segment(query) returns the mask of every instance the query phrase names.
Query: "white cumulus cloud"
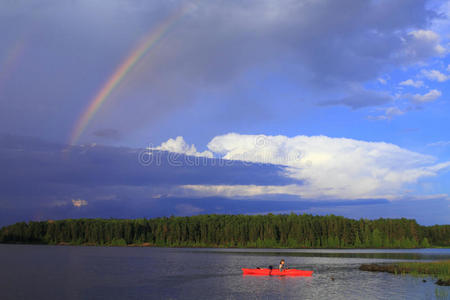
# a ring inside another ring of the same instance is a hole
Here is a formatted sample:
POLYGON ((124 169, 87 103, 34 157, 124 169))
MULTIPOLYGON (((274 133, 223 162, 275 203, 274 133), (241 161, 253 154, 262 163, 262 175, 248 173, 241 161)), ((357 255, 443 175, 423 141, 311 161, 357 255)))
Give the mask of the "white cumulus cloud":
POLYGON ((427 58, 431 56, 444 56, 447 51, 440 43, 440 38, 439 34, 433 31, 429 30, 417 30, 409 33, 408 37, 404 41, 405 44, 404 55, 410 59, 414 59, 419 60, 427 58))
POLYGON ((423 177, 436 176, 438 172, 450 167, 450 162, 436 163, 434 157, 407 150, 396 145, 382 142, 369 142, 345 138, 334 138, 323 136, 297 136, 293 137, 257 135, 244 135, 231 133, 213 138, 207 146, 211 151, 221 155, 224 159, 235 160, 241 160, 250 162, 279 164, 287 166, 284 176, 299 180, 299 183, 282 186, 234 185, 184 185, 183 188, 201 195, 218 195, 230 197, 246 197, 261 196, 269 194, 283 194, 294 195, 304 198, 327 199, 350 199, 379 198, 396 199, 408 192, 409 185, 417 183, 423 177))
POLYGON ((427 78, 433 81, 444 82, 450 79, 450 76, 442 73, 440 71, 436 70, 422 70, 422 74, 427 78))
POLYGON ((409 94, 405 96, 414 102, 420 103, 431 102, 435 100, 441 96, 442 94, 439 90, 433 89, 434 90, 430 90, 428 93, 424 94, 409 94))
POLYGON ((399 83, 400 85, 405 86, 411 86, 416 88, 420 88, 420 87, 424 86, 424 85, 423 81, 415 81, 411 79, 410 79, 403 81, 399 83))
POLYGON ((213 155, 210 151, 198 152, 194 144, 190 145, 187 144, 182 136, 179 136, 174 139, 170 139, 165 142, 163 142, 160 146, 156 147, 151 147, 148 149, 154 150, 158 150, 171 152, 183 154, 191 156, 204 157, 212 158, 214 156, 213 155))

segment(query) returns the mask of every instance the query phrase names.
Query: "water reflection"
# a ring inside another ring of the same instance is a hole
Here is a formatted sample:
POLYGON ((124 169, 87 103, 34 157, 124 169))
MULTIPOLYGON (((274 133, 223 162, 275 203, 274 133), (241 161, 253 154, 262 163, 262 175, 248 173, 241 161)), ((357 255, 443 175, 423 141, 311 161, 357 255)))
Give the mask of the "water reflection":
POLYGON ((354 249, 350 250, 318 249, 297 250, 287 249, 280 250, 278 249, 272 250, 274 249, 191 249, 191 251, 198 253, 208 253, 227 254, 236 255, 234 254, 257 256, 272 256, 295 257, 319 257, 344 258, 384 259, 407 260, 441 260, 450 259, 450 252, 446 249, 414 249, 408 250, 386 249, 354 249))

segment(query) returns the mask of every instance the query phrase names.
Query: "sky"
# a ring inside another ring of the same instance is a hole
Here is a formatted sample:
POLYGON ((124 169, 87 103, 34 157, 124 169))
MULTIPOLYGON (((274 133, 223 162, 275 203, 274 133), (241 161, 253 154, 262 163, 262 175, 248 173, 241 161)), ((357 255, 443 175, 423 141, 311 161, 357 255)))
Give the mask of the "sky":
POLYGON ((44 0, 32 4, 22 0, 0 2, 0 156, 0 225, 22 221, 85 217, 128 218, 211 213, 289 213, 334 214, 354 218, 413 218, 423 225, 450 223, 450 105, 450 1, 271 0, 215 1, 191 0, 150 1, 132 0, 44 0))

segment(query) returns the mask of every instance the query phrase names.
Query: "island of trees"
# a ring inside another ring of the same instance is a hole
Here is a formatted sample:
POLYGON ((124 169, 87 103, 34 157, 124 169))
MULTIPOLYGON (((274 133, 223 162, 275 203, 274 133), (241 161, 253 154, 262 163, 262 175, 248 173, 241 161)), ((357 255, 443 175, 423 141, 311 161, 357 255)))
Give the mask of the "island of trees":
POLYGON ((253 247, 276 248, 405 248, 428 247, 450 247, 450 225, 421 226, 413 219, 383 219, 371 220, 363 219, 357 220, 331 215, 325 216, 301 215, 293 214, 278 215, 202 215, 187 217, 168 217, 148 219, 70 219, 53 221, 23 222, 1 228, 0 233, 0 243, 28 243, 115 246, 138 245, 173 247, 253 247))

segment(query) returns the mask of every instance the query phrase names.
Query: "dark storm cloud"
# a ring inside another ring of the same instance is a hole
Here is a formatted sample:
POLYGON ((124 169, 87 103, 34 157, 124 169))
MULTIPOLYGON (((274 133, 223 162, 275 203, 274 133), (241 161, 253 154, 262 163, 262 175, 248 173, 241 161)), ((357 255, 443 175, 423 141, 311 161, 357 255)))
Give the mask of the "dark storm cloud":
POLYGON ((125 206, 127 202, 142 199, 150 200, 165 197, 179 185, 190 184, 243 184, 272 185, 292 183, 295 181, 282 176, 283 167, 265 164, 254 164, 214 159, 190 157, 179 154, 157 151, 148 152, 141 149, 122 148, 99 146, 76 146, 69 149, 65 146, 46 142, 39 139, 7 135, 0 138, 0 164, 2 168, 0 175, 0 207, 11 210, 28 207, 36 208, 72 205, 71 200, 78 199, 88 200, 89 206, 97 201, 117 200, 125 206))
MULTIPOLYGON (((378 76, 390 66, 414 63, 438 54, 436 39, 407 33, 412 30, 425 29, 436 14, 426 9, 426 1, 419 0, 399 1, 363 1, 357 0, 329 1, 258 0, 230 1, 55 1, 44 0, 32 5, 19 1, 3 1, 0 13, 0 33, 3 37, 0 55, 3 59, 21 38, 25 44, 25 49, 0 93, 0 124, 5 131, 66 138, 78 116, 128 53, 145 34, 171 16, 178 7, 185 6, 188 12, 173 26, 111 97, 115 105, 107 106, 91 124, 92 128, 114 128, 119 119, 121 123, 121 131, 128 132, 159 121, 167 113, 182 108, 202 95, 208 99, 208 93, 220 91, 222 96, 210 101, 227 101, 236 85, 245 83, 250 73, 269 74, 276 72, 296 83, 314 99, 329 99, 334 92, 348 92, 341 100, 328 103, 347 104, 354 108, 382 104, 387 99, 370 97, 356 99, 359 95, 348 91, 350 86, 361 84, 378 76)), ((233 103, 245 103, 245 96, 233 103)))
POLYGON ((158 151, 147 152, 148 150, 90 145, 65 148, 61 145, 49 143, 35 138, 19 137, 9 135, 0 137, 1 163, 4 171, 0 175, 3 182, 17 182, 21 184, 34 183, 38 184, 43 183, 76 184, 94 187, 105 185, 125 185, 140 186, 160 184, 168 185, 183 184, 249 184, 268 185, 293 183, 293 181, 280 175, 284 167, 273 165, 220 160, 201 157, 191 157, 180 154, 158 151))

